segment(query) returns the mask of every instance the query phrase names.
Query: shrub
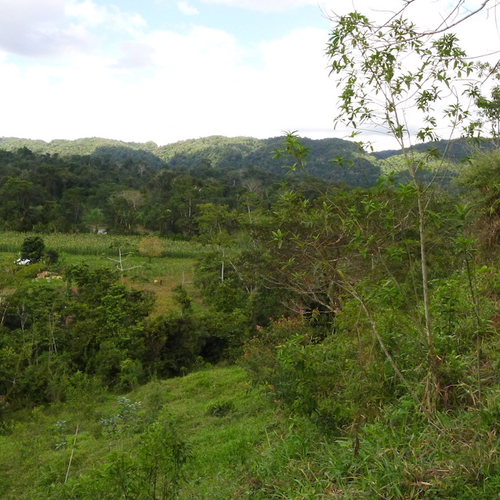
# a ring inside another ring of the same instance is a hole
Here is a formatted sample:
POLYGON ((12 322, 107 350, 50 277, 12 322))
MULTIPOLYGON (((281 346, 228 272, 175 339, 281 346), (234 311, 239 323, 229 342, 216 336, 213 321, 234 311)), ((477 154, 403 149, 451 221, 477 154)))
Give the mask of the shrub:
POLYGON ((212 416, 219 417, 223 417, 227 415, 235 410, 235 406, 233 402, 228 400, 224 400, 210 404, 207 410, 207 414, 212 416))
POLYGON ((21 248, 21 259, 29 259, 33 263, 39 262, 42 258, 45 249, 45 245, 43 239, 38 236, 32 236, 24 239, 21 248))
POLYGON ((59 260, 59 254, 56 250, 52 249, 50 249, 45 253, 44 260, 47 265, 51 265, 56 264, 59 260))

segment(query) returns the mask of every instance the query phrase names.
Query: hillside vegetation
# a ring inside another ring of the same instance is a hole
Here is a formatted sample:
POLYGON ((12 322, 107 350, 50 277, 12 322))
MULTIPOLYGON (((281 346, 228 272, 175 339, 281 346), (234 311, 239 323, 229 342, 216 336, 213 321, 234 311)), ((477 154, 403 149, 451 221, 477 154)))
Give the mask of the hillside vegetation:
MULTIPOLYGON (((154 143, 137 144, 98 138, 79 139, 74 141, 56 140, 47 143, 43 141, 12 138, 0 138, 0 149, 13 152, 25 147, 35 153, 57 155, 64 157, 79 156, 88 156, 113 162, 127 161, 144 162, 151 167, 159 167, 166 164, 173 168, 178 167, 186 170, 211 169, 230 171, 252 168, 275 174, 280 173, 284 163, 273 158, 272 152, 283 142, 283 137, 268 139, 257 139, 244 137, 230 138, 218 136, 183 141, 159 147, 154 143)), ((380 172, 374 158, 363 152, 355 143, 339 139, 325 139, 319 140, 303 139, 311 149, 310 164, 310 174, 327 180, 355 186, 369 186, 375 184, 380 172), (344 157, 345 161, 349 162, 350 168, 343 168, 333 162, 336 157, 344 157)))
POLYGON ((338 124, 353 131, 352 138, 368 129, 388 132, 401 149, 370 156, 353 141, 300 139, 295 131, 274 139, 208 137, 161 147, 95 139, 41 143, 2 139, 0 152, 0 496, 9 499, 114 500, 233 499, 274 500, 282 499, 485 500, 498 498, 500 487, 500 155, 500 87, 494 83, 491 96, 483 95, 485 78, 500 78, 499 67, 469 58, 449 28, 492 6, 486 1, 475 11, 464 11, 461 1, 434 24, 440 29, 425 32, 404 16, 414 3, 407 1, 397 15, 378 25, 358 11, 334 19, 326 51, 338 91, 338 124), (461 132, 468 141, 442 141, 443 134, 461 132))
MULTIPOLYGON (((500 383, 497 305, 500 297, 497 245, 500 240, 499 193, 494 181, 500 174, 498 153, 475 157, 462 172, 455 192, 445 192, 436 183, 426 191, 427 278, 434 350, 426 339, 416 190, 391 177, 371 188, 352 188, 287 174, 288 182, 276 184, 267 194, 258 182, 236 192, 212 175, 191 176, 168 169, 138 171, 134 163, 106 172, 107 163, 70 162, 21 150, 6 154, 4 167, 31 174, 18 191, 11 190, 10 214, 20 206, 25 216, 18 218, 4 212, 6 222, 29 220, 49 207, 82 207, 82 217, 100 185, 92 185, 91 165, 102 167, 100 180, 121 179, 120 191, 107 201, 121 197, 143 207, 124 187, 145 177, 153 195, 134 187, 144 199, 165 200, 158 213, 180 208, 191 225, 190 241, 176 241, 149 235, 117 235, 1 232, 0 301, 0 437, 2 449, 0 481, 5 498, 143 499, 170 498, 297 498, 494 498, 500 479, 497 427, 500 383), (52 173, 59 172, 63 194, 66 182, 81 182, 81 206, 59 197, 52 173), (13 262, 28 253, 35 257, 26 267, 13 262), (40 196, 36 205, 25 193, 40 196)), ((306 146, 291 136, 278 148, 284 161, 308 170, 306 146)), ((137 223, 133 232, 145 232, 137 223)))
POLYGON ((282 143, 281 139, 264 140, 212 137, 158 148, 152 143, 141 145, 95 139, 43 142, 12 139, 0 139, 0 195, 3 201, 0 207, 0 229, 17 231, 66 232, 105 231, 109 233, 131 235, 143 231, 154 231, 163 236, 191 237, 199 234, 196 218, 204 204, 214 203, 241 212, 268 207, 274 200, 280 184, 285 181, 291 185, 312 185, 321 178, 332 184, 367 187, 376 184, 381 169, 370 162, 370 158, 351 143, 339 140, 305 141, 311 148, 310 165, 307 174, 298 171, 285 174, 283 167, 287 160, 274 158, 273 152, 282 143), (345 154, 344 166, 333 160, 345 154))

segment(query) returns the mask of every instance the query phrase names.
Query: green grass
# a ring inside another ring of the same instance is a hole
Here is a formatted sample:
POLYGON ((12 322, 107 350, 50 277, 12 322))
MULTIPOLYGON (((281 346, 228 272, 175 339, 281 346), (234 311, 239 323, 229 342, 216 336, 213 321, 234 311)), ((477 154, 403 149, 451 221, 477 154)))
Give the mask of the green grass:
POLYGON ((481 411, 464 410, 453 414, 439 413, 431 424, 407 402, 382 409, 378 418, 354 428, 339 430, 334 427, 314 425, 308 418, 290 417, 259 391, 249 389, 246 373, 239 367, 215 367, 170 380, 154 381, 126 395, 131 403, 141 401, 141 407, 128 421, 128 425, 112 435, 101 422, 118 412, 117 397, 96 388, 86 392, 84 384, 68 396, 68 402, 11 415, 0 429, 0 486, 3 500, 89 498, 85 496, 70 496, 68 488, 101 480, 113 453, 133 456, 144 434, 153 421, 172 421, 178 433, 188 444, 191 455, 178 496, 180 500, 206 499, 210 500, 245 499, 261 500, 284 499, 304 500, 345 498, 350 499, 452 499, 469 500, 497 498, 500 485, 500 441, 497 435, 497 395, 492 393, 491 408, 481 411), (63 434, 57 430, 60 421, 65 421, 63 434), (69 483, 64 486, 69 467, 69 483))
MULTIPOLYGON (((249 392, 245 373, 236 367, 199 372, 180 379, 165 382, 165 387, 169 388, 167 403, 168 409, 175 417, 192 447, 193 458, 188 468, 188 476, 192 478, 183 488, 182 498, 206 498, 221 499, 235 498, 235 491, 244 487, 249 462, 254 459, 260 448, 267 445, 266 430, 278 420, 273 411, 259 396, 258 392, 249 392), (210 410, 213 406, 226 402, 231 402, 232 411, 223 416, 214 416, 210 410)), ((142 389, 136 396, 141 397, 142 389)))
POLYGON ((114 450, 130 452, 136 445, 139 434, 152 421, 160 415, 168 415, 175 423, 182 437, 188 442, 192 457, 186 469, 187 480, 183 485, 180 497, 185 499, 204 498, 223 499, 238 498, 248 487, 248 466, 268 443, 268 431, 276 426, 279 418, 272 408, 264 402, 256 391, 249 392, 245 372, 237 367, 205 370, 181 378, 153 382, 127 395, 133 401, 141 401, 142 406, 134 431, 111 436, 106 434, 100 420, 117 412, 116 397, 97 393, 86 395, 67 403, 14 415, 11 423, 4 423, 3 433, 0 437, 0 483, 4 500, 40 498, 60 498, 56 496, 48 496, 50 492, 57 493, 64 483, 72 450, 73 454, 70 471, 71 479, 77 482, 79 477, 100 467, 108 454, 114 450), (231 410, 223 416, 210 415, 210 408, 222 402, 231 402, 231 410), (65 421, 66 434, 58 435, 57 422, 65 421), (67 443, 64 449, 56 449, 61 441, 67 443), (77 427, 76 445, 73 451, 73 444, 77 427))

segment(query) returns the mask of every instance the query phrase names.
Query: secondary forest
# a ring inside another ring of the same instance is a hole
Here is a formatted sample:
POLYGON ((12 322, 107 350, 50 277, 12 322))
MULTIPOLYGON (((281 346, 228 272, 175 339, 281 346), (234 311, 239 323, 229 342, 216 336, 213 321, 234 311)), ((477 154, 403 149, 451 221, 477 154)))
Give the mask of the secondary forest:
POLYGON ((487 97, 471 84, 463 94, 454 86, 477 70, 449 33, 433 38, 402 17, 380 27, 355 12, 337 20, 328 45, 332 72, 339 75, 341 118, 355 130, 367 124, 383 126, 399 142, 400 150, 374 153, 364 144, 346 141, 302 139, 294 132, 269 140, 213 137, 161 147, 91 139, 47 142, 0 139, 0 488, 5 499, 331 499, 496 499, 500 488, 500 342, 499 329, 500 155, 497 144, 500 110, 498 87, 487 97), (423 115, 414 139, 402 117, 410 104, 423 115), (452 130, 463 129, 462 140, 442 140, 438 107, 452 130), (478 111, 474 117, 455 97, 469 98, 478 111), (409 52, 422 62, 410 71, 405 67, 409 52))

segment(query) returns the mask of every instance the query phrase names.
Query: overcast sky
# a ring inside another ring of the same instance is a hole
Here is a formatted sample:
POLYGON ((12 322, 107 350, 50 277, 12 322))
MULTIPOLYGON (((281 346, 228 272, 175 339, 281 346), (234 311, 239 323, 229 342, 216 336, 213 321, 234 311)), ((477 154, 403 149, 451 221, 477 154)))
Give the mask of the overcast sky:
MULTIPOLYGON (((384 16, 402 2, 395 0, 359 0, 352 3, 342 0, 0 0, 0 136, 49 140, 100 137, 138 142, 154 141, 159 145, 212 135, 266 137, 282 135, 284 130, 298 130, 300 135, 313 138, 345 137, 349 131, 333 129, 337 100, 334 81, 329 77, 325 49, 332 24, 323 13, 345 13, 355 6, 369 16, 384 16), (370 5, 384 11, 376 13, 370 5)), ((467 22, 467 29, 461 36, 475 54, 500 50, 499 37, 493 21, 495 12, 488 11, 467 22)), ((435 22, 449 1, 416 0, 418 7, 411 13, 417 23, 435 22)), ((380 135, 375 146, 381 150, 390 144, 380 135)), ((471 0, 472 6, 479 4, 480 0, 471 0)))

